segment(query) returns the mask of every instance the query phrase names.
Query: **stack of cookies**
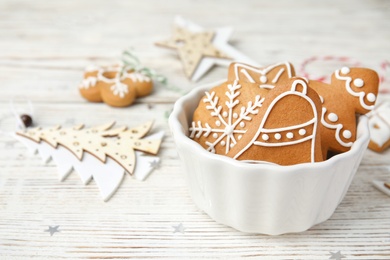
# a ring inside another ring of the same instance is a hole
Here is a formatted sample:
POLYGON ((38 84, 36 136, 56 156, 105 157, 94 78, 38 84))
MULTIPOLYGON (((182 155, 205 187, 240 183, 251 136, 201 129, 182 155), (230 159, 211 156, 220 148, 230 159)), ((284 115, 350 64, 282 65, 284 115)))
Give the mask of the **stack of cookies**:
POLYGON ((331 155, 348 151, 356 139, 356 131, 357 117, 367 113, 374 108, 379 86, 379 77, 375 71, 364 68, 352 68, 344 67, 334 72, 330 84, 295 76, 295 70, 289 62, 275 64, 264 68, 259 68, 240 63, 232 63, 229 68, 227 81, 205 93, 193 115, 192 123, 189 128, 190 138, 197 142, 208 151, 213 153, 227 156, 238 160, 250 162, 264 162, 282 165, 290 165, 302 163, 312 163, 326 160, 331 155))

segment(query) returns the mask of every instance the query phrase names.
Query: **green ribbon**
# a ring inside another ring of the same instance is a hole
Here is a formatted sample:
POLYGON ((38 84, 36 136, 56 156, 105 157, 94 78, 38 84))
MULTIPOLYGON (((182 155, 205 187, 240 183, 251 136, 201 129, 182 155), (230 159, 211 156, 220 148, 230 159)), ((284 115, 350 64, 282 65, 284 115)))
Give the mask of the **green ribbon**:
POLYGON ((145 67, 143 67, 139 59, 134 54, 132 49, 128 49, 122 52, 122 62, 124 63, 124 67, 122 68, 121 75, 122 75, 125 70, 131 69, 155 80, 159 82, 167 89, 178 93, 185 94, 185 92, 181 89, 175 86, 168 84, 168 79, 164 76, 160 74, 158 74, 155 70, 145 67))

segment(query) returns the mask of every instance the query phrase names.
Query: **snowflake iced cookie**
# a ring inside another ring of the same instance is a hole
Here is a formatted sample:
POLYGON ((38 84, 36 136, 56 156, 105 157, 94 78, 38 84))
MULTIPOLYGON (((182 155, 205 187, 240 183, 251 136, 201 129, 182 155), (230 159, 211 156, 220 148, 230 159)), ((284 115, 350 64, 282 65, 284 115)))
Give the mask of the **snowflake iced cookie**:
POLYGON ((368 146, 371 150, 378 152, 382 152, 390 146, 390 102, 388 101, 381 104, 374 109, 369 115, 369 127, 371 135, 370 142, 368 146))
POLYGON ((308 86, 306 79, 302 78, 294 78, 284 84, 280 84, 270 90, 257 114, 254 118, 244 137, 241 140, 240 145, 233 147, 227 155, 228 156, 238 160, 249 161, 260 161, 274 163, 281 165, 289 165, 308 162, 316 162, 323 161, 321 146, 321 137, 319 129, 321 105, 320 98, 316 92, 308 86))
POLYGON ((90 102, 102 102, 102 101, 111 106, 118 107, 123 107, 131 105, 137 97, 143 97, 150 94, 153 89, 153 82, 151 78, 141 73, 128 68, 123 65, 117 65, 110 67, 98 67, 91 69, 87 69, 85 73, 84 78, 79 88, 80 94, 90 102))
POLYGON ((228 81, 232 81, 237 80, 240 82, 252 83, 253 84, 261 89, 268 90, 274 88, 276 84, 280 84, 286 81, 295 76, 295 72, 294 68, 291 63, 287 62, 283 62, 281 63, 273 64, 266 67, 260 68, 241 63, 232 63, 229 67, 228 77, 228 81))
POLYGON ((356 115, 366 114, 374 108, 379 86, 379 78, 377 73, 372 70, 364 68, 352 68, 344 67, 333 73, 331 83, 328 84, 317 81, 310 81, 309 84, 319 95, 322 101, 321 122, 321 132, 323 143, 322 145, 324 157, 330 151, 338 153, 348 151, 356 139, 356 115))
POLYGON ((258 88, 254 88, 247 84, 241 84, 237 80, 230 82, 226 82, 219 86, 215 87, 205 94, 201 100, 198 107, 195 111, 193 117, 193 121, 189 129, 190 133, 190 137, 199 143, 208 151, 213 153, 226 155, 242 138, 245 134, 252 119, 256 115, 264 100, 258 88))

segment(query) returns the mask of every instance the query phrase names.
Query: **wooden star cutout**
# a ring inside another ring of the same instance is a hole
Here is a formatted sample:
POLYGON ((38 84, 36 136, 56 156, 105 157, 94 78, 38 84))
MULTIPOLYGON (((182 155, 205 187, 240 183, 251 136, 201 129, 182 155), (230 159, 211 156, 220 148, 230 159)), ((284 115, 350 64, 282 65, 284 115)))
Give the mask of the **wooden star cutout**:
POLYGON ((215 31, 205 30, 201 27, 180 17, 176 17, 174 31, 172 35, 168 40, 157 42, 156 45, 177 50, 180 58, 183 64, 185 73, 187 77, 194 81, 198 80, 212 67, 216 64, 220 65, 227 66, 233 61, 239 61, 258 66, 257 64, 236 50, 228 44, 228 40, 232 32, 232 28, 224 28, 216 29, 215 31))

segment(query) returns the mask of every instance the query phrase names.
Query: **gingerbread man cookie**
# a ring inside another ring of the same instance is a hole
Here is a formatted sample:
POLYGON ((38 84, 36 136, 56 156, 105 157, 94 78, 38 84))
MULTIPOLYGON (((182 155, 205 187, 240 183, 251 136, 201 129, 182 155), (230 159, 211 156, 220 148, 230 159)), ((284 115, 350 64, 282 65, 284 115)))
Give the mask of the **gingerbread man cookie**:
POLYGON ((123 107, 131 105, 137 97, 143 97, 150 94, 153 90, 153 83, 150 77, 149 77, 124 65, 117 65, 110 67, 96 67, 92 69, 87 69, 84 76, 84 79, 79 87, 80 93, 84 98, 91 102, 102 102, 102 101, 111 106, 118 107, 123 107))
POLYGON ((382 152, 390 146, 390 100, 381 104, 374 109, 369 115, 369 127, 371 135, 370 142, 368 146, 371 150, 378 152, 382 152))
POLYGON ((310 81, 310 85, 319 95, 322 101, 321 124, 321 130, 323 143, 322 147, 324 156, 330 151, 338 153, 348 151, 356 139, 356 115, 366 114, 374 108, 379 86, 379 78, 377 73, 372 70, 364 68, 353 68, 343 67, 342 69, 335 71, 332 76, 331 85, 317 81, 310 81))
POLYGON ((308 86, 308 82, 303 78, 294 78, 284 84, 277 85, 274 89, 270 90, 259 112, 253 120, 245 135, 241 140, 240 145, 235 146, 227 155, 237 160, 270 162, 282 165, 289 165, 308 162, 316 162, 323 161, 321 149, 321 137, 319 129, 321 101, 317 93, 308 86))

